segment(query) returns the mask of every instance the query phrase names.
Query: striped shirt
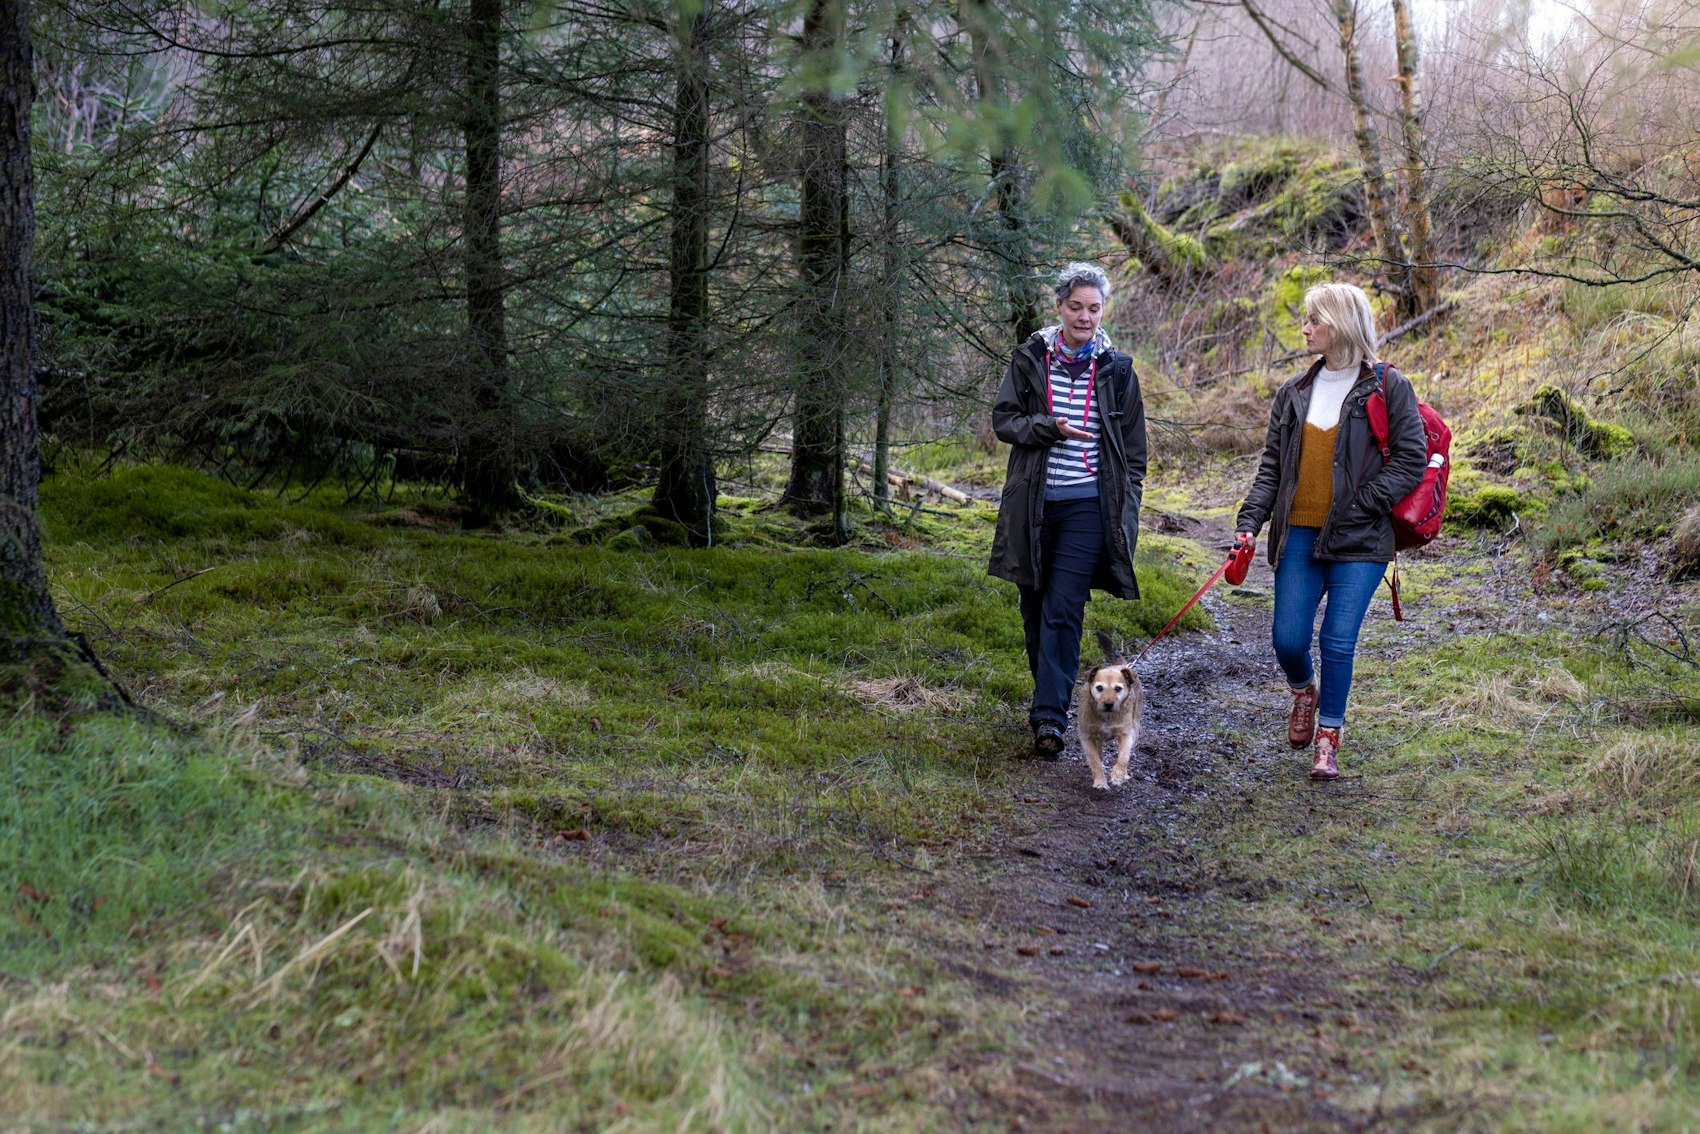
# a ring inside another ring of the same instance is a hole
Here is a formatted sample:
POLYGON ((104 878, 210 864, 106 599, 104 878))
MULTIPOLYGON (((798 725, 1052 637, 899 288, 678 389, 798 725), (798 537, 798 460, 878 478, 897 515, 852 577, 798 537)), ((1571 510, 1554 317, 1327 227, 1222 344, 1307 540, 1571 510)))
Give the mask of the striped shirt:
POLYGON ((1089 499, 1098 496, 1096 476, 1099 460, 1097 436, 1101 428, 1101 411, 1092 387, 1096 369, 1091 362, 1065 363, 1049 353, 1049 407, 1051 415, 1094 435, 1091 440, 1065 437, 1050 447, 1048 455, 1045 494, 1045 500, 1089 499))

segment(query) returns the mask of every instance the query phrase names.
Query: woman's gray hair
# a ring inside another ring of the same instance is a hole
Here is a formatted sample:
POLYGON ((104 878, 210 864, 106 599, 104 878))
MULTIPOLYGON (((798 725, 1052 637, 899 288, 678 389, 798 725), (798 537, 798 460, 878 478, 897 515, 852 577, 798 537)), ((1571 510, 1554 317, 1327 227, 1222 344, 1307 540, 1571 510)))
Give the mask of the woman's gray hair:
POLYGON ((1065 266, 1059 274, 1054 289, 1055 298, 1059 303, 1066 300, 1077 288, 1089 287, 1098 289, 1102 298, 1106 303, 1110 296, 1110 283, 1106 274, 1092 263, 1074 262, 1065 266))
POLYGON ((1303 302, 1305 314, 1314 320, 1329 327, 1337 344, 1350 354, 1348 365, 1373 364, 1379 361, 1376 351, 1377 334, 1372 306, 1366 294, 1353 284, 1328 283, 1314 286, 1306 292, 1303 302))

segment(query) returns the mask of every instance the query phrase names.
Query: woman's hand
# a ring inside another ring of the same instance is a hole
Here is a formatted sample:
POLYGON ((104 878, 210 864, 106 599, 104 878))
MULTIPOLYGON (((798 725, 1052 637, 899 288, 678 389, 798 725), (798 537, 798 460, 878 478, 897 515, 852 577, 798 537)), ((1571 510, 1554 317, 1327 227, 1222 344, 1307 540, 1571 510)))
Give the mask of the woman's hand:
POLYGON ((1256 543, 1255 536, 1249 532, 1241 531, 1236 534, 1236 544, 1242 543, 1255 552, 1256 543))
POLYGON ((1086 440, 1094 440, 1096 435, 1074 426, 1065 419, 1055 417, 1054 421, 1063 437, 1068 438, 1086 440))

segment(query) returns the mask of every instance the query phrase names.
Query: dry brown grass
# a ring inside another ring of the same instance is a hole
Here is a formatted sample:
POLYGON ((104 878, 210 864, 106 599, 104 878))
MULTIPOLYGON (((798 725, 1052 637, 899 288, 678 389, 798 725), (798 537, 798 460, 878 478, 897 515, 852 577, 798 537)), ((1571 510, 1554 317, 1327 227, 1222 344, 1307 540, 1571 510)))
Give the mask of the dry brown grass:
POLYGON ((965 706, 967 698, 956 690, 931 688, 915 678, 898 676, 874 680, 860 680, 851 682, 851 688, 855 696, 865 704, 883 711, 905 712, 919 709, 948 712, 965 706))
POLYGON ((1700 573, 1700 505, 1696 505, 1685 512, 1675 530, 1671 544, 1674 560, 1672 573, 1681 577, 1700 573))
POLYGON ((1585 776, 1602 789, 1628 799, 1679 797, 1689 798, 1700 792, 1700 754, 1694 751, 1691 739, 1674 733, 1638 732, 1621 736, 1598 752, 1585 767, 1585 776))
POLYGON ((1182 417, 1164 436, 1165 443, 1194 447, 1211 452, 1244 455, 1258 451, 1264 443, 1270 407, 1269 397, 1244 376, 1230 376, 1216 383, 1191 391, 1181 412, 1182 417))

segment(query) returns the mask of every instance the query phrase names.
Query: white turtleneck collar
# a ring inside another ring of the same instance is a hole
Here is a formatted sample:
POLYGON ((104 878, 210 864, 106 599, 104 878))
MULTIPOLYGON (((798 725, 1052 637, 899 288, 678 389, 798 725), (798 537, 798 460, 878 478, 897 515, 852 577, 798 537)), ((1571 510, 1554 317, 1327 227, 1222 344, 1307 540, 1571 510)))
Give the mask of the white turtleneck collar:
POLYGON ((1313 381, 1306 423, 1325 430, 1336 428, 1345 398, 1355 384, 1360 374, 1360 368, 1356 363, 1346 369, 1334 370, 1327 367, 1325 362, 1313 381))

